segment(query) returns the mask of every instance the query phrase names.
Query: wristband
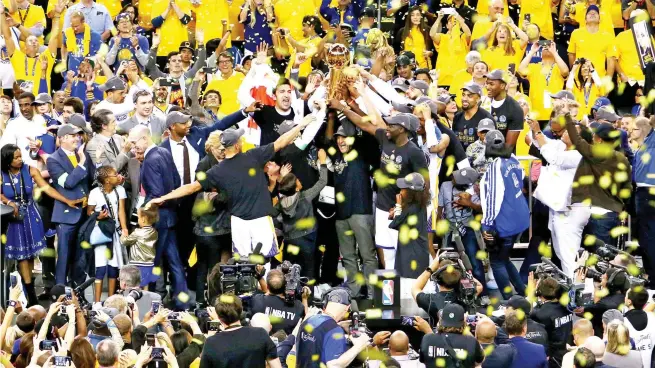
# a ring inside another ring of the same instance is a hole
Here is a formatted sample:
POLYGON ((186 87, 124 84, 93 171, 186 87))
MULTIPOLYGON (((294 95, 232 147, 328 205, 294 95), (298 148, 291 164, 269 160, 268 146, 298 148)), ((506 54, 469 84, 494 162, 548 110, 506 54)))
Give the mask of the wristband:
POLYGON ((425 267, 427 268, 423 271, 425 272, 429 272, 431 274, 435 272, 436 271, 434 271, 429 267, 425 267))
POLYGON ((116 326, 113 320, 112 321, 111 319, 107 321, 106 326, 109 328, 115 328, 116 326))

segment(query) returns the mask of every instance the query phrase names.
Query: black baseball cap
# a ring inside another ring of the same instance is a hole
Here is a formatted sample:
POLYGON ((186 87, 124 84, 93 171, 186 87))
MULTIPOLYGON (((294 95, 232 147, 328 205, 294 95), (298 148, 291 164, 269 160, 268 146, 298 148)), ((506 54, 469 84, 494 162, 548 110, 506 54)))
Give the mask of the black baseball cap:
POLYGON ((416 132, 419 124, 418 119, 414 115, 406 113, 401 113, 394 116, 386 117, 383 118, 386 123, 390 125, 400 125, 408 131, 412 132, 416 132))
POLYGON ((360 19, 361 17, 365 17, 376 18, 377 16, 377 12, 375 8, 371 6, 366 6, 368 7, 365 7, 360 15, 360 19))
POLYGON ((184 41, 180 43, 179 49, 180 53, 183 49, 187 49, 194 53, 195 51, 190 42, 188 41, 184 41))
POLYGON ((508 301, 507 306, 512 308, 516 310, 517 309, 521 309, 524 313, 529 314, 531 311, 531 304, 525 297, 518 295, 513 295, 508 301))
POLYGON ((464 308, 460 305, 455 303, 449 303, 442 309, 442 313, 441 317, 440 322, 443 327, 462 328, 464 325, 464 320, 465 312, 464 308))
POLYGON ((328 291, 325 296, 328 303, 336 303, 348 306, 351 304, 351 294, 349 290, 342 287, 337 287, 328 291))

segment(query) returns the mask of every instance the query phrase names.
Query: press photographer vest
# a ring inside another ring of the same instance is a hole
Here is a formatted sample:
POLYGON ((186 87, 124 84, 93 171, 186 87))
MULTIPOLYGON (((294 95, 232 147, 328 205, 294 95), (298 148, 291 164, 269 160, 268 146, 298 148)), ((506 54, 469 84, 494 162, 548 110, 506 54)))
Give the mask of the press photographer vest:
POLYGON ((653 341, 655 338, 655 334, 651 332, 655 331, 655 316, 651 313, 646 313, 648 321, 646 327, 642 330, 638 331, 633 327, 628 318, 624 318, 624 322, 629 331, 629 335, 635 342, 636 349, 641 355, 644 367, 651 367, 651 358, 653 350, 653 341))
MULTIPOLYGON (((335 339, 335 334, 340 333, 345 344, 346 334, 333 318, 325 315, 317 315, 304 322, 300 327, 296 341, 297 350, 296 354, 297 358, 296 368, 309 368, 307 367, 317 368, 327 363, 324 348, 326 338, 330 338, 335 339), (321 324, 314 325, 318 322, 321 324), (330 333, 334 336, 329 336, 330 333), (314 328, 307 328, 310 326, 314 328)), ((329 360, 336 359, 335 356, 329 360)))

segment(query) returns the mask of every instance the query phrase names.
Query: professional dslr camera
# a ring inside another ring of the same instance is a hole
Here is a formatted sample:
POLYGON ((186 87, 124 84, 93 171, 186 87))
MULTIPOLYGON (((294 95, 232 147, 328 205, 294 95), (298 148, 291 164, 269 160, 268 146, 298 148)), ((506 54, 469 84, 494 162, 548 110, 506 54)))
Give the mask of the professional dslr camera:
POLYGON ((276 268, 284 273, 285 281, 285 302, 288 304, 293 304, 295 300, 299 300, 302 298, 303 284, 307 284, 307 277, 300 277, 301 270, 301 266, 297 264, 293 264, 287 260, 276 268))
POLYGON ((644 286, 646 282, 642 271, 636 272, 636 268, 628 268, 621 265, 609 263, 619 255, 631 256, 630 254, 618 248, 608 244, 604 244, 601 240, 596 240, 596 248, 595 257, 590 257, 587 263, 586 277, 593 278, 595 282, 600 282, 602 277, 610 267, 619 268, 625 270, 631 287, 640 286, 644 286))

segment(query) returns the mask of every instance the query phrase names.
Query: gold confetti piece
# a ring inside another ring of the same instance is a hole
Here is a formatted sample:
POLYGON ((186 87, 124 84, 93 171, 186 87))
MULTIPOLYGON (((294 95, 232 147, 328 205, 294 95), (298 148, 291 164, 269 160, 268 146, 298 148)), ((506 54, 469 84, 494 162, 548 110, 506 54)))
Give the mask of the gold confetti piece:
POLYGON ((365 311, 366 315, 366 319, 378 319, 382 318, 382 310, 373 308, 374 309, 368 309, 365 311))
POLYGON ((510 294, 511 292, 512 294, 512 287, 508 285, 509 286, 507 286, 503 289, 504 293, 510 294))
POLYGON ((254 264, 258 264, 262 265, 265 263, 265 259, 264 256, 261 255, 251 254, 248 258, 250 262, 254 264))
POLYGON ((235 302, 235 298, 233 295, 223 294, 219 297, 220 302, 222 303, 231 304, 235 302))
POLYGON ((478 221, 474 219, 472 219, 469 223, 468 225, 475 231, 479 231, 481 227, 481 223, 478 221))
POLYGON ((584 241, 584 245, 587 246, 591 246, 595 244, 596 238, 594 235, 590 234, 589 234, 585 237, 584 241))
POLYGON ((342 203, 346 200, 345 196, 342 192, 338 192, 337 194, 336 192, 336 199, 338 203, 342 203))
POLYGON ((418 266, 418 264, 416 260, 411 260, 410 265, 411 270, 416 270, 418 266))
POLYGON ((411 226, 416 226, 418 222, 418 217, 415 215, 409 215, 407 219, 407 224, 411 226))
POLYGON ((308 218, 303 218, 297 221, 295 225, 296 229, 302 230, 306 229, 310 229, 314 227, 317 220, 313 217, 306 217, 308 218))
POLYGON ((616 238, 621 235, 628 234, 629 230, 629 228, 625 226, 619 226, 610 230, 610 233, 611 237, 616 238))
POLYGON ((479 249, 476 253, 476 259, 480 260, 484 260, 487 259, 488 256, 486 251, 480 250, 479 249))
POLYGON ((345 269, 340 269, 336 271, 336 276, 341 279, 345 279, 347 275, 345 269))
POLYGON ((298 255, 299 253, 300 248, 299 247, 295 245, 290 244, 286 246, 287 252, 293 255, 298 255))
POLYGON ((350 151, 345 155, 344 154, 344 159, 349 162, 355 160, 358 156, 358 152, 354 149, 350 151))
POLYGON ((349 236, 353 236, 354 232, 352 230, 348 230, 344 232, 344 235, 349 236))
POLYGON ((599 186, 603 189, 607 189, 612 184, 612 180, 610 176, 606 175, 603 175, 599 180, 599 186))
POLYGON ((593 318, 593 314, 590 312, 585 312, 583 315, 584 318, 588 320, 592 320, 593 318))
POLYGON ((249 176, 253 177, 254 175, 255 177, 256 172, 257 171, 253 168, 250 168, 248 172, 249 176))
POLYGON ((158 276, 160 276, 162 273, 162 271, 160 267, 153 267, 152 271, 153 275, 158 276))
POLYGON ((607 159, 613 156, 614 152, 614 148, 612 144, 606 143, 598 143, 600 144, 596 144, 592 145, 592 155, 596 158, 603 159, 607 159))
POLYGON ((405 245, 409 242, 410 238, 409 232, 409 228, 407 225, 403 224, 399 230, 398 235, 398 240, 400 244, 405 245))
POLYGON ((414 228, 412 228, 409 232, 409 236, 411 240, 416 240, 418 238, 419 234, 419 233, 418 229, 414 228))
POLYGON ((334 156, 336 153, 337 152, 335 148, 333 147, 329 147, 327 152, 330 156, 334 156))
POLYGON ((369 283, 370 284, 374 285, 378 283, 378 276, 375 274, 370 274, 368 279, 369 283))
POLYGON ((446 367, 446 360, 443 358, 438 358, 436 361, 436 366, 440 368, 446 367))
POLYGON ((357 273, 354 277, 354 280, 357 285, 361 286, 365 285, 365 280, 366 282, 364 275, 360 272, 361 273, 357 273))
POLYGON ((526 316, 525 312, 521 309, 517 309, 516 312, 516 316, 521 322, 526 316))
POLYGON ((437 222, 435 231, 438 236, 442 236, 446 234, 448 231, 450 227, 448 220, 442 219, 438 221, 437 222))
POLYGON ((580 176, 578 181, 580 184, 581 185, 590 185, 594 183, 594 176, 592 175, 583 175, 585 176, 580 176))
POLYGON ((177 296, 177 298, 180 302, 185 303, 187 303, 189 300, 189 296, 188 294, 184 292, 180 292, 177 296))
MULTIPOLYGON (((56 257, 56 252, 54 248, 44 248, 39 255, 41 257, 56 257)), ((3 236, 3 241, 4 239, 4 234, 3 236)))
POLYGON ((312 356, 312 361, 318 361, 320 359, 320 355, 319 354, 315 354, 313 355, 312 356))
POLYGON ((346 144, 350 146, 352 146, 354 144, 355 140, 355 138, 353 137, 346 137, 345 140, 346 144))
POLYGON ((563 293, 559 300, 560 304, 564 306, 567 306, 570 301, 570 297, 569 297, 568 293, 563 293))
POLYGON ((389 173, 393 175, 395 175, 399 174, 399 170, 398 169, 395 165, 395 163, 389 162, 389 163, 385 165, 385 170, 389 173))
POLYGON ((321 253, 324 253, 326 249, 325 245, 320 245, 318 248, 321 253))
POLYGON ((82 247, 80 248, 87 249, 91 249, 92 247, 89 242, 83 241, 82 241, 80 245, 82 247))
POLYGON ((196 178, 198 181, 202 181, 205 180, 207 176, 206 173, 201 171, 201 172, 196 173, 196 178))
POLYGON ((203 228, 203 231, 208 234, 214 233, 212 232, 214 231, 212 227, 208 226, 207 226, 203 228))

